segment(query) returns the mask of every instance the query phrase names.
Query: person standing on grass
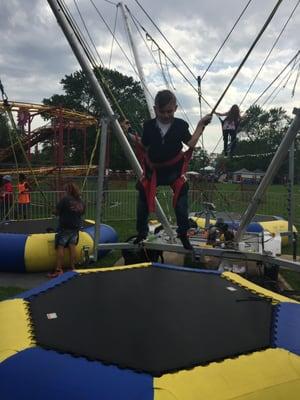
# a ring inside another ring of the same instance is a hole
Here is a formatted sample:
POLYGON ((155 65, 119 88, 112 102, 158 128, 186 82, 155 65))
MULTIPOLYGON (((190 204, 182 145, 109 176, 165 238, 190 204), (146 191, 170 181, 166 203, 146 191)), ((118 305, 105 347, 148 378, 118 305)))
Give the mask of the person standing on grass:
POLYGON ((148 230, 148 218, 149 212, 153 212, 155 208, 154 200, 157 186, 162 185, 170 185, 173 191, 173 204, 175 211, 178 226, 177 231, 178 237, 186 249, 192 249, 187 233, 189 228, 188 209, 188 185, 186 181, 185 175, 192 152, 204 130, 205 126, 210 123, 212 116, 209 114, 203 117, 199 122, 193 135, 189 132, 189 128, 187 122, 174 116, 177 109, 177 101, 175 96, 170 90, 163 90, 157 93, 154 104, 155 118, 145 122, 141 139, 143 155, 142 159, 143 169, 143 175, 137 186, 139 193, 137 211, 137 237, 135 241, 136 244, 147 238, 148 230), (183 153, 183 143, 191 149, 183 153))
POLYGON ((3 203, 3 214, 2 218, 7 220, 9 219, 9 215, 13 204, 13 192, 12 179, 11 175, 4 175, 2 179, 3 183, 2 189, 3 203))
POLYGON ((79 239, 79 231, 82 226, 82 216, 85 211, 85 205, 82 200, 79 189, 74 183, 68 183, 64 186, 65 196, 57 203, 55 213, 59 218, 58 228, 55 236, 56 258, 56 267, 53 273, 49 274, 49 277, 53 278, 63 274, 64 251, 66 247, 69 251, 70 261, 69 270, 75 270, 76 250, 76 246, 79 239))
POLYGON ((26 177, 24 173, 20 173, 19 176, 19 182, 17 186, 18 190, 18 204, 19 218, 24 219, 28 218, 27 217, 27 213, 29 209, 30 201, 30 195, 29 193, 30 189, 29 185, 26 180, 26 177))

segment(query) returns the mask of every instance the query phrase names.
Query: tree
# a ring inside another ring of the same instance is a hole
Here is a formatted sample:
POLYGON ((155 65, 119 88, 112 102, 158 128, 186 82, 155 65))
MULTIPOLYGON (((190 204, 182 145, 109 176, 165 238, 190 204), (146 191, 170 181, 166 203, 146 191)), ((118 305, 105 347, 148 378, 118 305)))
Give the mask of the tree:
MULTIPOLYGON (((15 163, 15 160, 12 152, 8 153, 4 150, 7 149, 10 145, 11 147, 11 140, 14 144, 16 142, 15 138, 15 134, 9 124, 8 119, 8 118, 5 113, 1 113, 3 114, 0 114, 0 157, 3 159, 8 163, 15 163), (1 157, 4 156, 3 158, 1 157)), ((19 148, 14 146, 14 150, 18 153, 19 148)))
POLYGON ((0 114, 0 148, 2 149, 8 147, 10 144, 9 126, 7 118, 5 114, 0 114))
MULTIPOLYGON (((106 95, 110 100, 114 113, 118 116, 124 115, 129 120, 136 131, 141 132, 141 126, 143 121, 149 117, 146 101, 140 83, 131 78, 115 71, 99 67, 94 71, 106 95)), ((104 114, 104 110, 99 106, 89 82, 82 71, 78 71, 72 74, 66 75, 61 81, 65 94, 61 95, 55 94, 48 99, 43 100, 44 104, 57 106, 61 106, 83 112, 87 112, 95 116, 99 120, 104 114)), ((114 135, 111 135, 110 147, 111 151, 110 157, 112 169, 128 169, 128 163, 125 158, 124 153, 117 141, 114 135)), ((72 134, 71 137, 72 143, 71 162, 76 163, 81 163, 82 157, 81 153, 82 145, 82 138, 72 134)), ((96 129, 88 129, 87 146, 87 150, 90 155, 94 144, 96 129)))
POLYGON ((199 147, 198 147, 194 149, 193 156, 190 162, 189 169, 192 171, 201 172, 202 169, 209 165, 209 159, 208 154, 206 150, 199 147))

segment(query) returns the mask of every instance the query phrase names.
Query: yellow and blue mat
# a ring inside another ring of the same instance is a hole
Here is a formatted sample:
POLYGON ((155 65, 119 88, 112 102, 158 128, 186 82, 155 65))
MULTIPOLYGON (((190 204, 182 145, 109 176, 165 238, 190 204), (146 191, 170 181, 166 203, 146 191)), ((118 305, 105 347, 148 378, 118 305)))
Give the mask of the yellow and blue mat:
MULTIPOLYGON (((35 272, 50 271, 54 269, 56 263, 55 240, 55 232, 58 222, 54 219, 39 219, 36 220, 6 221, 0 225, 0 252, 1 256, 0 263, 0 272, 35 272)), ((94 229, 94 221, 90 221, 86 220, 79 234, 79 241, 76 247, 76 263, 81 262, 84 257, 84 249, 87 249, 89 255, 93 253, 94 229)), ((99 237, 100 243, 113 243, 117 241, 118 237, 116 231, 110 226, 105 224, 101 224, 99 237)), ((99 257, 103 256, 107 251, 101 250, 98 254, 99 257)), ((65 258, 67 264, 69 255, 66 251, 65 258)))
POLYGON ((113 400, 117 399, 128 400, 170 400, 174 399, 195 400, 260 400, 299 399, 300 387, 300 303, 260 287, 233 273, 202 270, 151 263, 130 266, 68 272, 36 288, 0 303, 0 398, 14 400, 63 400, 113 400))

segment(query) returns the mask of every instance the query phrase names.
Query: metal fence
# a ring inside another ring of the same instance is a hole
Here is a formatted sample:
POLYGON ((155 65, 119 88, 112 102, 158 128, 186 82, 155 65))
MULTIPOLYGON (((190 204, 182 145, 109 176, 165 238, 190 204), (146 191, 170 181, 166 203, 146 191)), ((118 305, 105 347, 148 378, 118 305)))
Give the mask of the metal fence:
MULTIPOLYGON (((13 197, 10 204, 4 203, 0 203, 0 219, 28 219, 47 218, 52 216, 57 202, 63 193, 55 191, 47 191, 42 194, 39 192, 30 192, 31 203, 22 210, 19 206, 17 196, 13 197)), ((215 204, 217 211, 244 213, 252 196, 252 192, 226 191, 219 192, 215 191, 211 191, 189 190, 189 210, 192 212, 201 212, 203 209, 203 202, 211 202, 215 204)), ((104 192, 103 196, 102 221, 106 222, 135 220, 136 216, 137 192, 134 190, 110 190, 104 192)), ((258 214, 277 215, 288 218, 288 210, 287 195, 280 193, 270 193, 265 195, 257 212, 258 214)), ((97 195, 97 191, 91 190, 83 192, 83 199, 86 204, 86 212, 85 217, 91 219, 95 218, 97 195)), ((172 206, 172 194, 170 190, 158 190, 158 198, 167 215, 174 219, 174 212, 172 206)), ((295 224, 300 224, 300 195, 294 195, 295 209, 295 224)))

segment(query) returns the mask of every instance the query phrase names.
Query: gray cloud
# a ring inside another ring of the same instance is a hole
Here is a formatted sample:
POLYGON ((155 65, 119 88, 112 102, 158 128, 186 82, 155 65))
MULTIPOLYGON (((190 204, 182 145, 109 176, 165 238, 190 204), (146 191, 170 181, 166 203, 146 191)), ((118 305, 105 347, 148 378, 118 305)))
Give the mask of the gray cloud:
MULTIPOLYGON (((42 0, 0 0, 1 9, 0 20, 1 45, 0 52, 0 76, 10 98, 22 101, 40 102, 43 98, 62 91, 58 81, 65 75, 80 68, 46 1, 42 0)), ((140 0, 142 5, 185 60, 195 75, 201 75, 204 71, 243 8, 247 4, 247 0, 212 0, 203 2, 171 0, 158 1, 140 0)), ((203 94, 213 105, 223 91, 275 4, 275 0, 253 0, 239 24, 203 81, 203 94)), ((272 22, 221 104, 220 109, 228 109, 231 104, 238 102, 249 85, 295 4, 297 0, 286 0, 280 7, 272 22)), ((247 99, 247 107, 252 102, 284 66, 299 48, 299 32, 300 14, 297 10, 247 99)), ((110 57, 112 38, 89 0, 76 0, 99 52, 106 66, 110 57)), ((168 65, 175 86, 177 95, 193 122, 197 123, 199 106, 196 92, 191 88, 172 66, 168 65)), ((180 68, 191 82, 196 86, 196 81, 178 59, 161 36, 135 2, 131 0, 126 3, 133 14, 180 68)), ((132 30, 136 38, 145 71, 146 78, 153 93, 165 85, 159 70, 154 63, 134 26, 132 30)), ((134 73, 115 43, 111 67, 135 77, 134 73)), ((112 30, 117 8, 103 0, 93 0, 112 30)), ((290 111, 297 101, 290 96, 293 83, 292 80, 276 99, 273 105, 282 106, 290 111)), ((119 9, 116 36, 121 43, 128 57, 132 60, 119 9)), ((217 122, 212 125, 206 141, 208 148, 212 148, 220 132, 217 122)), ((73 1, 66 1, 83 32, 84 30, 73 1)), ((153 55, 158 62, 158 53, 153 51, 153 55)), ((204 111, 210 111, 204 104, 204 111)))

